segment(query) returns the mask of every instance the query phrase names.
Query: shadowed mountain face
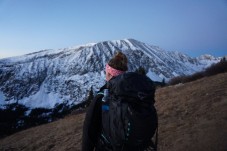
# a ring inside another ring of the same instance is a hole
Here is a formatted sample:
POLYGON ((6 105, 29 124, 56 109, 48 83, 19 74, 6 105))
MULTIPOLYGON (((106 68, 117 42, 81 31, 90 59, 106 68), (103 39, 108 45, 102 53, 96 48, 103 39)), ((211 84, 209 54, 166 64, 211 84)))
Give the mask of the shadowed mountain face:
MULTIPOLYGON (((227 73, 226 73, 208 77, 185 84, 181 84, 157 89, 156 94, 156 103, 155 105, 157 109, 159 118, 159 142, 158 146, 160 151, 197 151, 195 150, 204 151, 212 151, 216 150, 221 151, 225 151, 227 148, 226 140, 227 140, 227 82, 227 73)), ((82 129, 85 113, 80 114, 73 114, 54 122, 44 125, 35 127, 12 135, 0 140, 0 150, 11 150, 16 151, 18 150, 31 151, 29 150, 40 151, 46 150, 53 151, 59 150, 64 151, 81 151, 81 143, 82 129)))
POLYGON ((105 83, 103 70, 107 62, 114 54, 116 50, 122 51, 128 56, 129 62, 129 71, 134 71, 141 66, 148 72, 147 74, 152 80, 157 81, 168 80, 168 79, 178 75, 187 75, 201 70, 212 63, 219 61, 219 59, 210 56, 199 58, 192 58, 182 53, 166 51, 158 47, 146 44, 142 42, 132 39, 123 39, 125 40, 106 41, 95 44, 89 44, 75 47, 56 50, 43 50, 39 52, 29 54, 22 56, 3 59, 0 59, 0 105, 15 103, 19 103, 31 108, 53 108, 56 104, 60 104, 62 103, 70 105, 78 104, 87 99, 91 87, 96 90, 105 83))

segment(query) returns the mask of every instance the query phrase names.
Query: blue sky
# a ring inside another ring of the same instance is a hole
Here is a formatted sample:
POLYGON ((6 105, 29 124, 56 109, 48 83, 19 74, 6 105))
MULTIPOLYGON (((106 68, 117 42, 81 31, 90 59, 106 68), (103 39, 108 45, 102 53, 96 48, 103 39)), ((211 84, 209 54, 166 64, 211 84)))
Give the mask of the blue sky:
POLYGON ((132 38, 149 44, 158 46, 168 51, 179 51, 194 57, 203 54, 210 54, 216 56, 222 56, 227 55, 227 0, 135 0, 0 0, 0 58, 26 54, 44 49, 53 49, 64 48, 94 42, 99 42, 109 40, 118 40, 128 38, 132 38))

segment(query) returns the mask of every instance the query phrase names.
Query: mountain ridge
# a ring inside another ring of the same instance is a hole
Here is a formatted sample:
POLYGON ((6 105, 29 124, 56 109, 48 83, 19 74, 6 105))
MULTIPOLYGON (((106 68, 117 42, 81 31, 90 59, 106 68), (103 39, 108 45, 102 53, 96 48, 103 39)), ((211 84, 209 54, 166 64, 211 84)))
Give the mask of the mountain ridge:
POLYGON ((13 57, 4 59, 0 59, 0 90, 1 98, 5 98, 5 100, 0 100, 0 104, 13 103, 20 103, 32 108, 41 107, 48 108, 52 108, 57 104, 62 103, 66 103, 70 105, 82 103, 88 97, 89 91, 92 87, 95 91, 105 83, 104 78, 105 77, 103 69, 108 61, 114 54, 116 50, 122 51, 124 53, 128 56, 129 64, 129 71, 134 71, 141 66, 144 67, 147 72, 148 77, 155 81, 167 80, 175 76, 182 75, 187 75, 201 70, 212 63, 219 62, 218 57, 211 60, 201 62, 196 58, 192 58, 184 54, 177 52, 172 52, 166 51, 156 46, 149 45, 134 39, 125 39, 123 40, 119 40, 105 41, 97 43, 92 43, 69 48, 54 50, 41 50, 41 51, 17 57, 13 57))

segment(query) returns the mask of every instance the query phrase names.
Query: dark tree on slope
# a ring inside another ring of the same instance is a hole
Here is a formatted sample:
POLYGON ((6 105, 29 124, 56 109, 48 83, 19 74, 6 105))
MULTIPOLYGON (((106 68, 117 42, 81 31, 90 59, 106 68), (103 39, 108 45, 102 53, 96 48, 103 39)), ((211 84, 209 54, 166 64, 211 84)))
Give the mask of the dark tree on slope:
POLYGON ((48 123, 48 122, 50 119, 51 109, 41 108, 34 108, 36 109, 32 109, 32 110, 28 117, 26 117, 25 123, 26 123, 25 127, 29 128, 28 127, 36 126, 41 124, 48 123))
POLYGON ((220 62, 226 62, 226 57, 223 57, 220 62))
POLYGON ((68 103, 63 103, 59 104, 56 104, 53 110, 52 111, 52 115, 51 115, 53 120, 60 118, 62 118, 66 115, 70 113, 71 108, 66 104, 68 103))
POLYGON ((14 104, 7 105, 6 104, 5 109, 0 109, 0 137, 2 137, 13 133, 18 131, 19 130, 23 129, 23 125, 25 121, 25 112, 29 109, 23 105, 18 104, 16 103, 12 103, 14 104))
POLYGON ((203 71, 195 73, 191 75, 185 76, 180 76, 172 78, 168 83, 170 85, 174 85, 180 83, 184 83, 197 80, 198 79, 208 76, 212 76, 220 73, 224 73, 227 72, 227 62, 225 58, 221 59, 221 61, 215 64, 214 64, 207 68, 203 71))
POLYGON ((146 71, 143 67, 140 66, 139 68, 135 70, 135 72, 141 74, 146 75, 147 72, 146 71))
POLYGON ((162 81, 163 85, 165 85, 165 79, 164 77, 162 81))
POLYGON ((216 74, 221 73, 227 72, 227 62, 225 58, 222 58, 221 61, 215 64, 214 64, 207 68, 206 69, 204 72, 204 75, 207 76, 211 76, 216 74))
POLYGON ((89 95, 87 101, 87 105, 85 107, 89 105, 93 99, 94 97, 93 91, 93 87, 92 86, 89 92, 89 95))

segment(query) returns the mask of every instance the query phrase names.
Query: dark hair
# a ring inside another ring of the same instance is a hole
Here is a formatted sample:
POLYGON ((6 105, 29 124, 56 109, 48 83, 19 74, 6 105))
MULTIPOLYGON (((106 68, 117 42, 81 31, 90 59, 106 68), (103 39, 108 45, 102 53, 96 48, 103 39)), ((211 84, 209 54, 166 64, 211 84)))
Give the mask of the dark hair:
POLYGON ((128 61, 127 57, 126 56, 126 55, 119 51, 117 51, 117 52, 114 56, 108 63, 108 65, 115 69, 123 71, 127 71, 128 69, 127 65, 128 61))

